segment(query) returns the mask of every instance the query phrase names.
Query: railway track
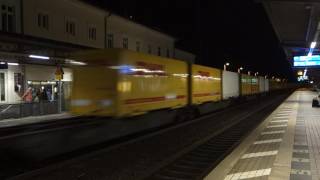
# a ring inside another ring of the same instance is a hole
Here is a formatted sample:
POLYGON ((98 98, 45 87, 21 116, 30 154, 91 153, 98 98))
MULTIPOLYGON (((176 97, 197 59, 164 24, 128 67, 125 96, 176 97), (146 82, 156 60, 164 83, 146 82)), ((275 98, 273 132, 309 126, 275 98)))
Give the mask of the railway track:
MULTIPOLYGON (((250 114, 240 118, 243 120, 229 128, 225 131, 218 135, 213 137, 208 137, 205 142, 198 146, 194 147, 190 151, 186 152, 182 152, 180 156, 178 154, 178 158, 171 160, 172 162, 157 170, 149 177, 145 179, 152 180, 198 180, 202 179, 230 153, 240 143, 243 138, 247 136, 249 132, 255 128, 261 121, 257 121, 257 119, 263 120, 267 114, 256 112, 254 114, 250 114)), ((272 111, 277 105, 277 103, 267 107, 260 110, 261 111, 272 111)))
MULTIPOLYGON (((103 173, 107 174, 108 179, 118 179, 122 176, 120 179, 141 179, 147 177, 152 173, 151 179, 156 178, 161 174, 158 167, 159 161, 157 158, 161 159, 171 157, 176 148, 184 147, 185 150, 186 145, 195 142, 197 138, 202 140, 200 142, 209 141, 209 139, 201 137, 203 136, 210 131, 214 130, 214 136, 222 133, 227 128, 220 128, 225 127, 232 126, 241 119, 245 118, 250 119, 249 115, 254 115, 257 111, 248 114, 246 107, 255 107, 252 109, 258 109, 256 104, 265 98, 234 106, 225 110, 211 114, 209 114, 195 120, 175 125, 152 132, 145 133, 124 141, 120 141, 120 144, 114 143, 111 147, 110 144, 98 144, 88 150, 80 150, 80 152, 72 152, 63 158, 61 163, 52 162, 54 164, 47 167, 45 166, 49 165, 44 163, 45 167, 39 169, 36 167, 37 170, 25 169, 31 173, 19 171, 23 175, 16 178, 18 179, 29 179, 27 177, 31 177, 30 179, 36 179, 33 176, 42 172, 48 172, 60 167, 68 172, 73 172, 67 169, 75 163, 78 168, 78 164, 90 161, 89 159, 100 159, 105 169, 105 162, 115 162, 109 173, 107 169, 103 170, 103 173), (155 142, 166 142, 170 147, 172 152, 165 152, 164 149, 159 149, 161 144, 155 142), (144 163, 126 170, 126 162, 131 166, 133 162, 139 164, 139 160, 144 163), (201 128, 208 127, 209 124, 214 125, 212 130, 206 130, 207 132, 202 132, 201 128), (134 177, 130 177, 133 175, 121 175, 122 170, 125 171, 134 172, 134 177), (230 119, 227 121, 222 121, 217 118, 212 119, 212 117, 219 117, 225 119, 230 119), (203 127, 198 123, 205 123, 206 121, 208 125, 203 127), (113 178, 110 175, 115 172, 121 176, 115 175, 113 178), (229 113, 231 111, 236 113, 234 115, 229 113), (193 133, 192 137, 186 137, 193 133), (125 158, 121 158, 125 152, 125 158), (141 155, 137 155, 137 152, 141 153, 141 155), (64 161, 69 158, 72 158, 70 160, 64 161), (211 122, 207 121, 211 118, 211 122), (156 155, 154 151, 158 151, 156 155), (171 154, 169 156, 163 154, 171 154), (157 168, 157 172, 153 170, 157 168), (233 117, 237 114, 238 117, 233 117), (175 142, 168 142, 173 140, 175 142), (174 146, 169 144, 176 144, 174 146), (120 170, 114 170, 118 168, 120 170)), ((203 172, 205 168, 203 162, 199 162, 202 166, 198 166, 195 168, 190 168, 203 172)), ((60 179, 62 178, 73 179, 65 176, 57 178, 55 176, 49 177, 42 177, 38 179, 60 179)), ((205 159, 207 155, 196 152, 195 154, 205 159)), ((186 164, 178 164, 178 168, 187 167, 186 164)), ((164 163, 160 170, 165 170, 165 168, 168 163, 164 163)), ((14 172, 6 175, 11 176, 15 174, 14 172)), ((85 166, 93 167, 96 162, 94 164, 85 166)), ((96 179, 105 179, 103 178, 93 178, 96 179)), ((193 159, 198 156, 192 156, 193 159)), ((180 155, 184 155, 182 152, 180 155)))
POLYGON ((54 128, 70 126, 75 125, 89 123, 94 123, 94 122, 102 119, 103 118, 91 117, 84 117, 76 116, 74 117, 66 118, 53 121, 44 122, 40 122, 28 124, 13 126, 0 128, 0 138, 3 137, 17 134, 29 132, 34 132, 49 129, 54 129, 54 128))

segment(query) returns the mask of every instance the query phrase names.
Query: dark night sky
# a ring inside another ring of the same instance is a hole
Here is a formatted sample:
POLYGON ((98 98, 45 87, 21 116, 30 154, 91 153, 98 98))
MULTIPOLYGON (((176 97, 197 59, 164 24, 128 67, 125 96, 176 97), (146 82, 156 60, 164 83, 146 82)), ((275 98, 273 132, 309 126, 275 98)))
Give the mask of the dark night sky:
POLYGON ((289 62, 287 61, 284 53, 274 32, 267 16, 261 4, 256 3, 252 0, 233 0, 224 1, 200 0, 181 0, 177 1, 167 0, 152 1, 138 0, 86 0, 107 8, 125 17, 133 16, 135 21, 160 29, 178 38, 179 41, 177 46, 195 53, 198 57, 197 64, 201 64, 221 68, 226 61, 230 62, 235 71, 241 64, 246 70, 257 71, 263 74, 273 75, 291 78, 293 77, 289 62))

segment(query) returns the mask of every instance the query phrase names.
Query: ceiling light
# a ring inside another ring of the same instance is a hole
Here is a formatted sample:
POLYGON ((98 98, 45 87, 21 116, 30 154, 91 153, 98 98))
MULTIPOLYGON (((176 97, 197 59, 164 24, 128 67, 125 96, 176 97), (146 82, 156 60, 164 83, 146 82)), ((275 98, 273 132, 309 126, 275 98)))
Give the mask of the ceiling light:
POLYGON ((30 58, 41 59, 48 60, 51 58, 46 56, 33 55, 29 55, 30 58))

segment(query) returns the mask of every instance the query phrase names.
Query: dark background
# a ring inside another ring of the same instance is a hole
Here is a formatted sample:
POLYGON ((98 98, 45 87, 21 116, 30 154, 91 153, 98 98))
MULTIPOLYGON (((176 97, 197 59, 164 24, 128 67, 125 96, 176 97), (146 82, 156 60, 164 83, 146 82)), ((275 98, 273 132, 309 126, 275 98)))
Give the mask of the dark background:
POLYGON ((94 4, 112 11, 123 16, 128 17, 132 16, 132 20, 160 30, 173 36, 178 39, 177 47, 197 54, 197 62, 195 63, 214 67, 221 68, 226 61, 232 63, 230 69, 236 71, 238 67, 243 66, 247 71, 258 72, 262 75, 277 76, 294 80, 292 69, 276 36, 265 11, 262 5, 251 0, 234 1, 230 0, 219 1, 213 0, 157 0, 159 1, 151 0, 147 1, 143 0, 85 0, 94 4))

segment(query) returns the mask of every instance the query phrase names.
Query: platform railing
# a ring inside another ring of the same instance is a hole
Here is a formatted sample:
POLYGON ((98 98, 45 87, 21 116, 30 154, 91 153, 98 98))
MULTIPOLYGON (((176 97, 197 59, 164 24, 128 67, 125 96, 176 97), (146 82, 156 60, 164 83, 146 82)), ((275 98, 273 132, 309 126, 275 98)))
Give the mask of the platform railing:
MULTIPOLYGON (((37 116, 44 115, 55 114, 59 113, 58 106, 58 102, 56 101, 43 101, 39 102, 24 103, 6 104, 0 104, 0 120, 6 119, 17 118, 21 118, 31 116, 37 116)), ((66 110, 65 106, 63 109, 66 110)))

